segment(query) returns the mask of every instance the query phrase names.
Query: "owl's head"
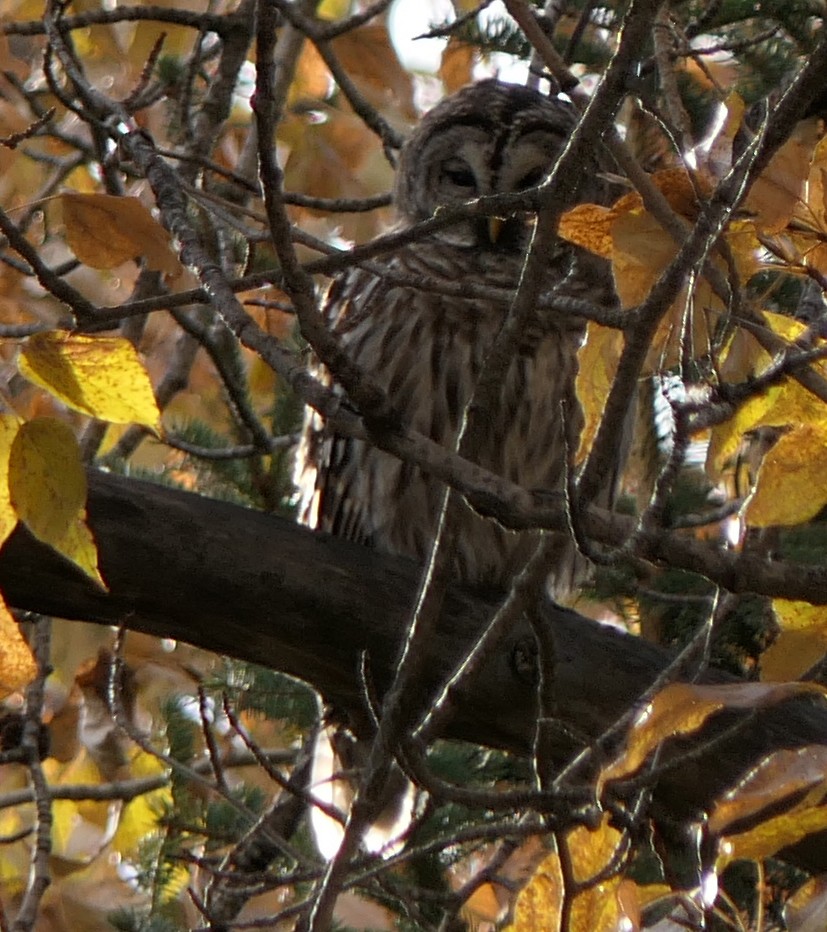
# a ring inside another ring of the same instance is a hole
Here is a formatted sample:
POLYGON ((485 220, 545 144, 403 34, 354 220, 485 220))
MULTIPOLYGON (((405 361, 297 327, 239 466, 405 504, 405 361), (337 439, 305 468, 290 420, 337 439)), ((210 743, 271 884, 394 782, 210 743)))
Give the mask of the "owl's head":
MULTIPOLYGON (((517 192, 541 183, 555 161, 577 121, 574 107, 562 99, 551 99, 523 86, 508 84, 492 79, 464 88, 429 111, 402 150, 396 178, 395 202, 400 215, 410 223, 430 218, 438 207, 464 202, 481 196, 517 192)), ((526 227, 524 218, 511 218, 494 227, 483 217, 443 229, 438 239, 454 245, 486 249, 517 250, 526 243, 526 227), (493 240, 492 228, 499 233, 493 240)))

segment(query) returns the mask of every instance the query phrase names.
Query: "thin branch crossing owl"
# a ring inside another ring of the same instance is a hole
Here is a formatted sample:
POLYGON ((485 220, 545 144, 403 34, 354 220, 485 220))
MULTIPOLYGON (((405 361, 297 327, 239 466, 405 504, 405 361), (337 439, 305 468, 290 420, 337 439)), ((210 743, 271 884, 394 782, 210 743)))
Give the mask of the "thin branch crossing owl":
MULTIPOLYGON (((492 298, 439 293, 439 283, 468 283, 513 291, 518 285, 531 233, 531 218, 523 215, 503 218, 474 217, 440 230, 374 260, 370 268, 355 267, 334 280, 323 308, 329 325, 350 357, 379 382, 405 424, 454 450, 464 413, 489 350, 509 310, 506 302, 492 298)), ((433 216, 439 207, 460 204, 484 195, 516 192, 536 186, 547 176, 575 124, 576 113, 570 102, 490 79, 461 90, 428 112, 401 152, 394 199, 402 230, 433 216)), ((307 417, 296 470, 301 497, 300 520, 307 525, 395 554, 424 560, 437 527, 441 483, 364 441, 330 434, 317 414, 307 417)), ((573 397, 576 356, 586 326, 581 319, 544 307, 537 310, 505 375, 479 454, 479 464, 528 489, 561 490, 565 473, 566 449, 561 400, 573 397)), ((531 552, 532 543, 465 506, 458 535, 455 572, 458 582, 505 588, 531 552)), ((609 271, 599 259, 557 239, 549 251, 542 291, 604 303, 615 301, 609 271)), ((596 166, 584 165, 572 199, 593 200, 597 195, 596 166)), ((569 430, 580 428, 579 407, 573 403, 569 430)), ((319 366, 316 374, 330 383, 330 375, 319 366)))

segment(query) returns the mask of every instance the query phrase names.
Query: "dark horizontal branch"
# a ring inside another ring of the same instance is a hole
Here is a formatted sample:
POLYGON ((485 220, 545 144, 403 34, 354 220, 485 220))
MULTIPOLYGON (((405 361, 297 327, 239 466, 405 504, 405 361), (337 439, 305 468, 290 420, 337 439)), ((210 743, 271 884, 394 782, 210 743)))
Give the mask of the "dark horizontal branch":
MULTIPOLYGON (((79 15, 62 17, 57 27, 62 33, 91 26, 141 21, 167 22, 172 25, 185 26, 204 32, 213 32, 222 36, 235 27, 232 16, 212 14, 158 6, 136 6, 105 10, 91 10, 79 15)), ((27 36, 43 35, 47 32, 43 19, 34 21, 16 22, 7 22, 0 24, 0 34, 27 36)))
MULTIPOLYGON (((363 704, 359 671, 365 657, 370 680, 380 695, 392 678, 418 576, 418 566, 314 533, 282 519, 160 486, 95 472, 91 473, 88 511, 109 593, 100 590, 71 565, 19 528, 0 550, 0 588, 14 607, 71 619, 81 619, 186 641, 203 648, 276 668, 313 684, 327 699, 357 713, 363 704)), ((669 660, 668 652, 550 604, 543 615, 554 636, 556 661, 553 676, 558 708, 565 718, 553 752, 562 763, 572 752, 570 733, 596 738, 644 693, 669 660)), ((693 815, 764 755, 778 748, 825 742, 827 735, 827 708, 809 699, 797 699, 757 713, 731 739, 721 740, 663 778, 655 794, 659 808, 676 818, 693 815)), ((458 695, 448 735, 525 754, 531 753, 536 706, 535 685, 520 659, 533 653, 533 636, 527 624, 507 634, 491 662, 458 695)), ((495 606, 491 601, 454 587, 448 593, 419 695, 424 708, 480 632, 495 606)), ((821 836, 813 836, 793 852, 794 860, 810 869, 827 870, 827 846, 821 836)))

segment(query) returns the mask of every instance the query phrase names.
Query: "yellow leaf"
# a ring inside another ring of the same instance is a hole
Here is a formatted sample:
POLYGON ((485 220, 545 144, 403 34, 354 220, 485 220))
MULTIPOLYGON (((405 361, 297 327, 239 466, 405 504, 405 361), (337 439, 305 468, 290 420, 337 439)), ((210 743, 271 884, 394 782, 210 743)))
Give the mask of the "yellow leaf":
MULTIPOLYGON (((823 403, 794 380, 789 378, 758 395, 753 396, 740 406, 731 419, 713 429, 707 456, 706 469, 716 482, 726 465, 739 450, 744 435, 760 427, 783 427, 807 424, 817 425, 825 422, 825 409, 823 403)), ((720 370, 725 382, 744 381, 761 374, 771 364, 771 358, 754 337, 743 330, 738 330, 730 342, 720 370)), ((789 317, 764 311, 762 315, 771 330, 791 344, 806 330, 806 325, 789 317)), ((823 361, 812 366, 823 375, 827 375, 823 361)))
POLYGON ((773 599, 772 606, 774 613, 783 630, 804 630, 810 628, 822 628, 827 632, 827 606, 817 606, 807 602, 781 599, 773 599))
POLYGON ((519 893, 515 906, 513 923, 507 927, 509 932, 534 932, 539 929, 548 932, 557 932, 560 927, 562 905, 565 892, 562 872, 558 855, 554 853, 545 858, 536 871, 528 885, 519 893))
POLYGON ((600 825, 595 829, 578 826, 571 830, 566 837, 566 843, 571 861, 573 878, 578 884, 586 884, 606 869, 614 857, 623 838, 623 834, 610 825, 608 815, 604 815, 600 825))
MULTIPOLYGON (((640 896, 634 883, 615 876, 587 888, 576 895, 572 903, 570 920, 565 932, 614 932, 621 927, 640 928, 640 896)), ((559 857, 555 852, 542 862, 529 883, 519 894, 515 908, 513 924, 508 927, 509 932, 557 932, 560 928, 562 904, 566 894, 559 857)), ((577 884, 586 884, 609 865, 622 841, 622 834, 610 826, 607 815, 596 830, 578 827, 569 832, 565 840, 577 884)))
POLYGON ((11 501, 19 517, 37 538, 49 544, 62 539, 83 508, 86 495, 86 478, 74 433, 67 424, 52 418, 38 418, 20 426, 12 446, 9 464, 9 485, 11 501))
POLYGON ((677 252, 677 245, 653 216, 641 208, 618 213, 612 224, 611 231, 613 247, 612 254, 613 274, 618 295, 624 308, 631 308, 643 302, 667 265, 673 260, 677 252))
POLYGON ((93 538, 85 522, 86 477, 74 433, 67 424, 52 418, 38 418, 22 425, 17 432, 9 459, 9 489, 11 502, 19 518, 37 538, 62 554, 77 565, 88 575, 103 585, 97 566, 97 556, 93 538))
POLYGON ((91 531, 88 526, 85 507, 69 528, 63 538, 52 546, 73 562, 88 576, 94 580, 103 588, 108 588, 99 572, 97 547, 91 531))
POLYGON ((584 423, 576 459, 579 464, 590 451, 602 416, 609 390, 615 377, 618 361, 623 345, 623 335, 621 331, 589 322, 587 330, 587 339, 578 352, 578 370, 575 389, 584 415, 584 423))
POLYGON ((827 829, 827 805, 791 814, 766 819, 749 831, 726 839, 731 846, 731 859, 763 860, 774 855, 783 848, 793 845, 809 835, 821 832, 827 829))
POLYGON ((17 514, 12 505, 10 498, 8 482, 9 460, 11 449, 19 427, 19 422, 16 417, 6 414, 0 414, 0 545, 4 542, 13 531, 17 523, 17 514))
POLYGON ((159 815, 174 802, 169 787, 141 795, 127 803, 122 813, 118 827, 113 840, 113 847, 125 857, 134 858, 137 854, 141 844, 149 836, 158 830, 159 815))
POLYGON ((19 364, 21 373, 71 407, 85 414, 114 423, 137 423, 157 431, 160 417, 148 375, 133 345, 124 338, 89 336, 61 331, 47 331, 28 338, 21 348, 19 364))
POLYGON ((638 927, 622 908, 619 896, 621 881, 619 877, 613 877, 608 880, 590 887, 577 895, 572 903, 571 918, 568 928, 571 932, 613 932, 624 927, 633 929, 638 927))
POLYGON ((37 675, 37 666, 30 649, 22 635, 17 624, 0 596, 0 700, 13 693, 23 690, 37 675))
POLYGON ((827 607, 814 605, 805 602, 775 599, 772 603, 774 613, 782 630, 771 646, 761 656, 761 678, 765 681, 787 681, 799 679, 819 661, 827 651, 827 607))
POLYGON ((827 632, 818 628, 808 628, 801 630, 782 631, 773 643, 761 656, 761 680, 769 682, 785 682, 799 679, 819 661, 827 652, 827 632))
POLYGON ((794 749, 785 749, 774 752, 754 767, 717 801, 708 822, 711 834, 733 833, 733 828, 748 819, 758 822, 766 809, 777 811, 785 800, 790 801, 790 807, 820 804, 825 791, 824 774, 827 763, 827 747, 811 745, 794 749))
POLYGON ((68 244, 79 260, 90 267, 98 269, 111 269, 131 259, 143 258, 148 268, 175 276, 181 273, 181 266, 170 246, 170 236, 137 198, 97 194, 64 193, 60 196, 68 244))
POLYGON ((322 0, 315 14, 321 19, 328 20, 337 20, 347 15, 351 7, 351 0, 322 0))
POLYGON ((822 423, 815 425, 803 424, 782 436, 765 456, 761 465, 755 491, 748 504, 745 515, 746 524, 755 527, 799 524, 815 516, 827 502, 827 426, 822 423))

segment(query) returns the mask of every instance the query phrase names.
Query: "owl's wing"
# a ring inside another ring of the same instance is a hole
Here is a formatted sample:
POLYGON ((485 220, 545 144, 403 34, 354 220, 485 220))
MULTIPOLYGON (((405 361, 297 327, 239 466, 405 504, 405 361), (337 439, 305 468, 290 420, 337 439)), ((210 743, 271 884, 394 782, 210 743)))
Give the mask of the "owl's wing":
MULTIPOLYGON (((306 526, 367 545, 372 543, 373 529, 369 518, 368 503, 353 494, 354 478, 359 469, 364 442, 341 436, 329 430, 321 416, 308 407, 297 453, 294 480, 299 492, 298 520, 306 526)), ((357 269, 349 271, 332 282, 324 301, 323 312, 329 327, 347 344, 348 335, 367 314, 371 296, 378 283, 376 278, 357 269)), ((336 385, 326 367, 315 359, 310 369, 319 380, 341 396, 343 406, 349 405, 344 392, 336 385)))

